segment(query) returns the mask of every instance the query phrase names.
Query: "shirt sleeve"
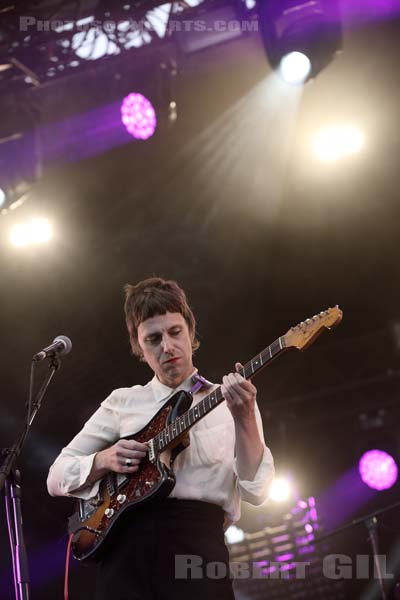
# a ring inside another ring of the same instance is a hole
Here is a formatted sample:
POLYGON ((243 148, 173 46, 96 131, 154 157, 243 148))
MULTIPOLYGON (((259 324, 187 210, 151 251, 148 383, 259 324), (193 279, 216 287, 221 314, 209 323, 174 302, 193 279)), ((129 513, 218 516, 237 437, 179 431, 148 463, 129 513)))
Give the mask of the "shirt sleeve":
POLYGON ((265 443, 261 416, 257 404, 256 407, 256 420, 261 439, 264 446, 264 450, 262 458, 253 480, 248 480, 240 479, 237 468, 237 461, 235 456, 233 468, 236 477, 237 487, 242 500, 254 505, 260 505, 268 498, 269 492, 275 473, 273 458, 271 452, 265 443))
POLYGON ((87 481, 91 470, 96 453, 111 445, 119 438, 119 419, 117 413, 108 406, 113 404, 110 401, 112 393, 86 423, 84 427, 62 451, 50 468, 47 483, 49 494, 53 496, 72 496, 87 499, 95 495, 98 491, 100 480, 92 484, 87 481))

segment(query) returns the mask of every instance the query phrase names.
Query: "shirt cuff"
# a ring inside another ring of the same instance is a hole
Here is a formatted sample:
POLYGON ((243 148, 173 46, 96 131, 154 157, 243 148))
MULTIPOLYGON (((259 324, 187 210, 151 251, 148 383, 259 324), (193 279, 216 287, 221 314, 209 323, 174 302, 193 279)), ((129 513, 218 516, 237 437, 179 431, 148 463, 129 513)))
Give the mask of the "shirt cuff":
POLYGON ((92 484, 87 481, 91 471, 96 453, 86 456, 70 458, 61 456, 54 464, 51 468, 48 479, 48 488, 51 495, 69 496, 84 499, 88 499, 97 494, 99 488, 100 480, 92 484))
POLYGON ((268 447, 264 446, 264 452, 259 466, 253 480, 245 480, 239 478, 237 470, 237 462, 235 457, 233 468, 235 474, 237 478, 237 486, 241 499, 253 505, 261 505, 268 497, 270 487, 275 474, 273 457, 268 447))

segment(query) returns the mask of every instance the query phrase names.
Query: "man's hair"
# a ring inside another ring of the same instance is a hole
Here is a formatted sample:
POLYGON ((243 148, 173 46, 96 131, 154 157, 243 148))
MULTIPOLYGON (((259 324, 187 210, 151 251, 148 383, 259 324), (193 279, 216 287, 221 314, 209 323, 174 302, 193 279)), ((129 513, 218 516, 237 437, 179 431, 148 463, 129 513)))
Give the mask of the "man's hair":
POLYGON ((124 286, 125 296, 125 302, 124 306, 126 323, 128 330, 133 354, 142 359, 143 354, 138 342, 138 326, 144 321, 157 315, 163 315, 168 312, 182 314, 187 324, 192 343, 192 350, 195 351, 200 345, 196 335, 196 321, 192 311, 189 306, 187 301, 186 294, 176 281, 163 279, 158 277, 152 277, 139 282, 135 285, 127 284, 124 286))

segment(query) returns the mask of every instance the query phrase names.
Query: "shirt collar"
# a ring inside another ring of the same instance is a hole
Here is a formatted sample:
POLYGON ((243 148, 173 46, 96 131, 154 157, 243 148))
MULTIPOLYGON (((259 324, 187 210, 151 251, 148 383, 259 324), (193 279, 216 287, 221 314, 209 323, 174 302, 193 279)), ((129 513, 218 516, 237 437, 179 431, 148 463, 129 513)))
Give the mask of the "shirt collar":
POLYGON ((175 393, 181 390, 190 391, 193 385, 192 377, 197 373, 197 369, 194 369, 190 376, 183 381, 177 388, 171 388, 160 382, 155 374, 153 378, 150 383, 156 400, 158 402, 164 401, 175 393))

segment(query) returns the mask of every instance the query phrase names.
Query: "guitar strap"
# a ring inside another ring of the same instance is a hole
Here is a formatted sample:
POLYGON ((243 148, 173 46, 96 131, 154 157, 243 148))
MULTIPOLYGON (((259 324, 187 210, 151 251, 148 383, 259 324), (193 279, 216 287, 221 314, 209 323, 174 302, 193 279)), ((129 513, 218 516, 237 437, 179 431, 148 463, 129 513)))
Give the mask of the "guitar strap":
POLYGON ((208 389, 206 388, 212 387, 213 384, 209 381, 196 372, 192 377, 192 381, 193 385, 191 389, 190 388, 190 393, 194 394, 204 387, 204 388, 208 389))

